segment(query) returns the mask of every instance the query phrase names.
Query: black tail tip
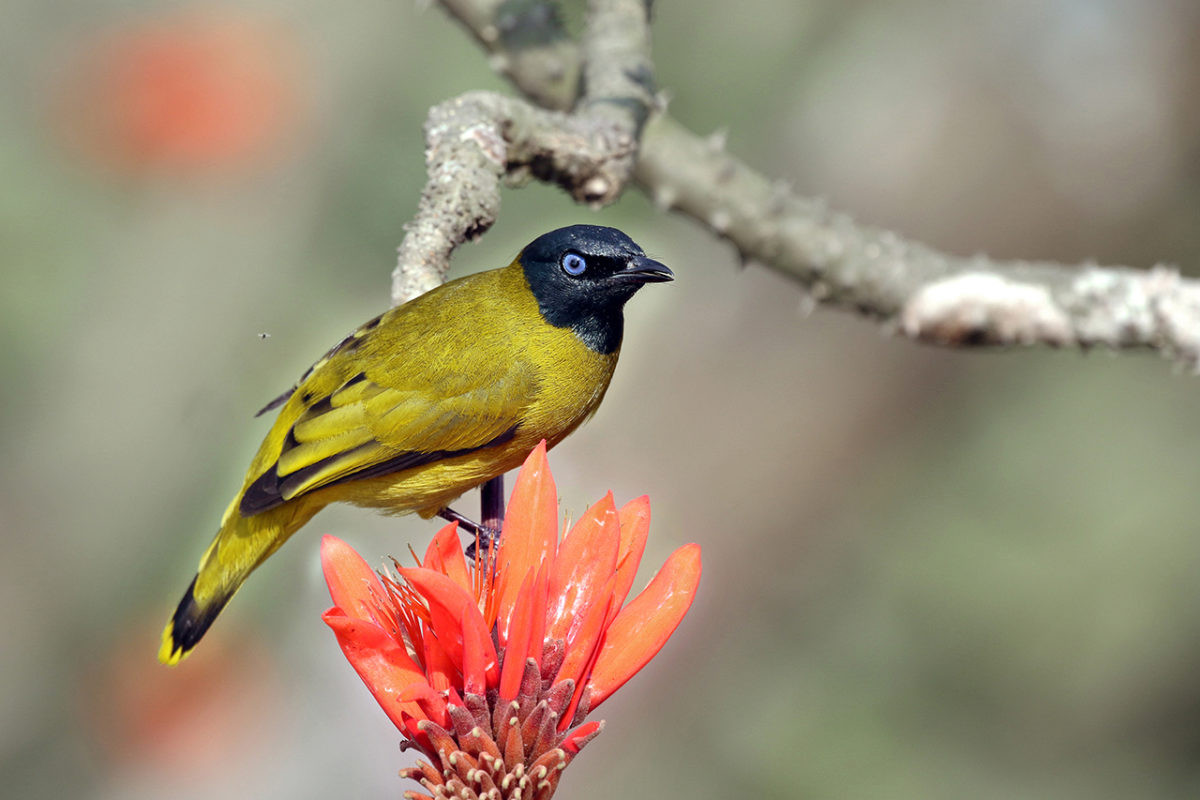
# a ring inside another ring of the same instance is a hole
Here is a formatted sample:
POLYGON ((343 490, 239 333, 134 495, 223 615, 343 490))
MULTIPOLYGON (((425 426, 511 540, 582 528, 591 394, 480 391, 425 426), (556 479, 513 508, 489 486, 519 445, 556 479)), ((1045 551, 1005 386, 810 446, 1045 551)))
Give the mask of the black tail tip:
POLYGON ((164 629, 158 657, 161 663, 172 666, 178 664, 196 645, 205 634, 225 604, 226 599, 213 599, 202 607, 194 597, 195 577, 185 593, 171 619, 164 629))

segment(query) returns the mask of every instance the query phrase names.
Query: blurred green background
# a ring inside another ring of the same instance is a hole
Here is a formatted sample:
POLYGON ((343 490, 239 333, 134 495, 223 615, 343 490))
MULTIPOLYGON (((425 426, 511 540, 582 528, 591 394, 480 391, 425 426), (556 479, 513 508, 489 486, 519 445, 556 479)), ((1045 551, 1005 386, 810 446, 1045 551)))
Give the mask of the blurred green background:
MULTIPOLYGON (((435 526, 341 507, 324 512, 249 582, 196 654, 175 672, 156 665, 158 635, 268 424, 252 415, 349 329, 386 307, 394 252, 423 182, 421 125, 428 106, 470 88, 503 88, 483 57, 442 13, 405 3, 199 3, 7 1, 0 36, 0 320, 6 345, 0 353, 0 788, 4 797, 397 798, 408 755, 318 618, 329 602, 318 574, 318 533, 337 533, 372 558, 423 547, 435 526)), ((629 305, 625 355, 601 413, 551 455, 565 508, 579 512, 610 487, 621 501, 649 492, 655 508, 648 567, 686 540, 704 545, 705 573, 696 608, 659 659, 601 710, 607 730, 568 771, 560 797, 1053 798, 1200 797, 1200 531, 1197 484, 1200 384, 1152 356, 1041 352, 955 353, 894 340, 864 319, 808 307, 798 287, 756 265, 739 271, 732 252, 685 219, 661 215, 635 194, 597 214, 542 186, 506 193, 500 223, 455 261, 458 274, 501 265, 538 232, 580 220, 620 226, 678 272, 678 282, 642 293, 629 305)), ((956 253, 1191 267, 1200 262, 1200 9, 1192 0, 890 1, 656 2, 657 73, 678 118, 701 133, 727 127, 733 153, 858 217, 956 253)))

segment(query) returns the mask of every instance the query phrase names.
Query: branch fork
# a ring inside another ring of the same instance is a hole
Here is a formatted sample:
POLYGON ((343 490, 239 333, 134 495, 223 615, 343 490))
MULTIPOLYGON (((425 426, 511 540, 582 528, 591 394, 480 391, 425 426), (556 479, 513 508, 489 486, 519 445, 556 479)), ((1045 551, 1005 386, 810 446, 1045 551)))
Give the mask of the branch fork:
MULTIPOLYGON (((648 10, 643 0, 592 0, 589 9, 588 34, 585 38, 584 91, 574 112, 542 109, 524 100, 484 91, 469 92, 432 108, 425 124, 427 180, 414 219, 406 228, 392 282, 392 304, 400 304, 440 284, 448 271, 451 253, 460 243, 478 238, 492 226, 499 215, 501 183, 518 183, 530 177, 560 186, 578 202, 600 207, 616 200, 632 179, 641 132, 654 101, 649 45, 648 10)), ((477 37, 482 41, 500 41, 499 26, 481 27, 477 37)))

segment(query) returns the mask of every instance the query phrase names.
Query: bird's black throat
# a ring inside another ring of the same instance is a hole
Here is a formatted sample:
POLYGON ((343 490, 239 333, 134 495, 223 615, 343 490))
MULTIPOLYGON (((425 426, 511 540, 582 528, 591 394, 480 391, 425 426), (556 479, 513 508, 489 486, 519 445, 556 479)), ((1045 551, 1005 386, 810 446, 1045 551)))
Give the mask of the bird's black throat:
POLYGON ((530 290, 536 299, 542 317, 550 325, 571 330, 590 350, 603 355, 614 354, 620 347, 623 335, 623 305, 648 281, 665 279, 660 271, 646 269, 646 265, 665 270, 661 265, 646 258, 642 249, 620 230, 600 226, 576 225, 550 232, 535 240, 523 250, 518 258, 530 290))
POLYGON ((543 318, 552 326, 569 328, 590 350, 603 355, 612 354, 620 348, 623 336, 623 314, 620 306, 614 309, 586 310, 565 307, 560 303, 546 305, 538 301, 543 318))

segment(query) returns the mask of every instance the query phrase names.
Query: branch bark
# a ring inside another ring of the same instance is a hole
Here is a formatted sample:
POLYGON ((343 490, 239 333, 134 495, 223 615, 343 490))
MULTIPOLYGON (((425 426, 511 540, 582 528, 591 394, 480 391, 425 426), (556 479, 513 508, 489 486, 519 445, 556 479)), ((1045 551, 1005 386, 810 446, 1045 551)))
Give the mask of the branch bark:
MULTIPOLYGON (((685 214, 734 246, 743 261, 756 261, 797 281, 815 302, 851 310, 882 321, 894 332, 914 340, 948 346, 1013 345, 1156 350, 1193 370, 1200 370, 1200 284, 1162 265, 1148 271, 1116 266, 1068 265, 1042 261, 996 261, 980 256, 966 258, 949 255, 885 230, 865 226, 764 176, 724 150, 723 136, 700 137, 670 117, 663 102, 654 107, 641 97, 649 118, 625 114, 621 131, 642 132, 633 180, 662 209, 685 214)), ((493 0, 441 0, 444 6, 489 53, 493 65, 533 102, 552 109, 568 109, 575 100, 573 76, 584 74, 583 86, 614 85, 614 96, 602 95, 608 115, 651 87, 647 24, 623 28, 613 20, 634 21, 634 0, 592 1, 583 48, 572 44, 550 2, 506 3, 493 0)), ((589 108, 587 91, 579 108, 589 108)), ((616 196, 606 191, 601 203, 616 196)))
MULTIPOLYGON (((425 124, 427 180, 413 221, 406 228, 392 282, 392 303, 400 304, 438 285, 445 277, 453 250, 464 241, 479 237, 494 224, 499 211, 501 181, 519 182, 531 176, 560 186, 578 201, 599 206, 615 201, 633 177, 639 138, 653 101, 647 6, 642 0, 591 0, 583 54, 588 65, 578 108, 570 113, 540 108, 526 101, 489 92, 471 92, 432 108, 425 124)), ((482 26, 476 34, 479 41, 500 40, 498 23, 487 27, 483 13, 472 13, 466 18, 482 26)), ((544 68, 543 59, 514 59, 526 69, 544 68)), ((554 93, 556 84, 548 77, 547 96, 554 93)), ((461 4, 464 15, 472 10, 461 4)))
POLYGON ((425 126, 427 179, 414 220, 408 225, 393 275, 392 301, 397 305, 438 285, 445 277, 453 249, 463 242, 480 236, 493 225, 499 212, 501 181, 519 181, 530 175, 563 186, 578 202, 611 202, 628 183, 635 140, 633 133, 589 114, 571 115, 537 108, 521 100, 487 92, 471 92, 432 108, 425 126))

